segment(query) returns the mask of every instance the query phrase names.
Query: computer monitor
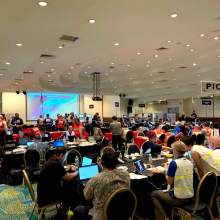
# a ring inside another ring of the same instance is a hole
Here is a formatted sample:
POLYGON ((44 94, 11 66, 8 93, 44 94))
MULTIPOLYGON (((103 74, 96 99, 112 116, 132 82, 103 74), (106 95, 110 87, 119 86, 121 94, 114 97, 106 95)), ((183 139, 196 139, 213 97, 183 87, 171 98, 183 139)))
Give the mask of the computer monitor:
POLYGON ((88 180, 95 176, 95 175, 99 173, 99 168, 97 164, 94 164, 92 165, 79 167, 79 176, 81 181, 88 180))
POLYGON ((156 156, 161 153, 162 147, 162 145, 156 144, 155 146, 151 148, 151 154, 152 156, 156 156))
POLYGON ((66 146, 65 145, 63 140, 55 140, 53 143, 53 147, 57 148, 62 147, 66 146))
POLYGON ((76 137, 72 135, 70 136, 68 136, 68 140, 69 142, 73 142, 74 140, 75 138, 76 140, 76 137))
POLYGON ((82 166, 87 166, 92 164, 92 159, 87 157, 83 157, 82 164, 82 166))
POLYGON ((35 144, 35 142, 31 141, 33 142, 30 141, 26 143, 27 147, 30 148, 34 146, 35 144))
POLYGON ((142 163, 141 159, 137 159, 139 160, 134 161, 134 164, 138 173, 142 173, 146 170, 145 169, 143 162, 142 163))

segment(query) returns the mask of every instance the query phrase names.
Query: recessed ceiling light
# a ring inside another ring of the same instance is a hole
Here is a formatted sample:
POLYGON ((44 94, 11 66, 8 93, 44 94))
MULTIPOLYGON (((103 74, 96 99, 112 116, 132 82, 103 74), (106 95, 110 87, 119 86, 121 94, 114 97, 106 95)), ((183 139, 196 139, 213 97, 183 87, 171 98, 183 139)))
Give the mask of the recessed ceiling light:
POLYGON ((199 77, 202 75, 198 74, 196 75, 199 77))
POLYGON ((8 65, 12 64, 9 62, 4 63, 7 65, 8 65))
POLYGON ((152 72, 150 75, 151 76, 153 76, 152 72))
POLYGON ((49 70, 53 72, 53 71, 56 69, 52 68, 49 70))
POLYGON ((65 46, 61 45, 57 48, 61 49, 65 46))
POLYGON ((116 63, 112 62, 111 61, 111 65, 114 65, 116 63))
POLYGON ((169 40, 166 42, 170 43, 173 41, 169 40))
POLYGON ((119 46, 119 44, 120 43, 116 42, 115 41, 114 46, 119 46))
POLYGON ((85 71, 84 74, 87 74, 89 72, 85 71))
POLYGON ((220 38, 216 36, 215 38, 214 36, 214 40, 218 40, 220 38))
POLYGON ((194 49, 190 49, 190 52, 194 52, 194 49))
POLYGON ((4 74, 0 73, 0 76, 4 76, 4 74))
POLYGON ((66 74, 71 75, 71 72, 69 72, 66 74))
POLYGON ((92 66, 88 66, 88 69, 92 68, 90 67, 92 66))
POLYGON ((218 58, 220 58, 220 55, 218 55, 218 58))
POLYGON ((47 6, 48 3, 45 1, 39 1, 38 4, 39 6, 43 7, 47 6))
POLYGON ((74 69, 74 66, 71 66, 70 69, 74 69))
POLYGON ((41 64, 45 63, 43 62, 45 61, 40 61, 41 64))
POLYGON ((206 35, 204 34, 200 34, 200 37, 204 37, 206 35))
POLYGON ((132 65, 128 64, 127 63, 127 67, 130 67, 132 65))
POLYGON ((141 55, 141 52, 137 52, 137 55, 141 55))
POLYGON ((186 47, 190 47, 190 44, 187 44, 186 47))
POLYGON ((153 80, 152 83, 153 84, 154 84, 153 80))
POLYGON ((193 66, 197 66, 197 64, 195 63, 193 63, 193 66))
POLYGON ((174 13, 170 15, 171 18, 175 18, 179 15, 176 13, 174 13))
POLYGON ((96 22, 95 19, 89 19, 89 23, 92 24, 94 24, 96 22))
POLYGON ((48 73, 48 77, 51 77, 50 73, 49 75, 48 73))
POLYGON ((16 46, 21 47, 24 45, 21 43, 16 43, 16 46))
POLYGON ((154 57, 157 58, 158 58, 158 54, 155 54, 154 57))

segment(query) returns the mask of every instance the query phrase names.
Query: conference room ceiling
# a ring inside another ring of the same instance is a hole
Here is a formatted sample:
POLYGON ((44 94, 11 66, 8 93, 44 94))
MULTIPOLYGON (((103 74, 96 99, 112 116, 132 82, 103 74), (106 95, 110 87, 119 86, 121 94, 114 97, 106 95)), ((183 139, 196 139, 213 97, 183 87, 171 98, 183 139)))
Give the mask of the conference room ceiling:
POLYGON ((9 0, 1 1, 0 14, 0 73, 1 91, 25 90, 30 91, 53 91, 85 93, 92 93, 92 80, 91 73, 97 71, 101 73, 101 85, 103 94, 126 94, 126 98, 141 98, 147 101, 163 99, 183 98, 200 95, 200 81, 205 80, 220 81, 220 1, 216 0, 136 0, 47 0, 48 5, 44 7, 38 6, 38 1, 32 0, 9 0), (94 19, 96 23, 89 23, 89 19, 94 19), (69 41, 61 39, 63 37, 69 41))

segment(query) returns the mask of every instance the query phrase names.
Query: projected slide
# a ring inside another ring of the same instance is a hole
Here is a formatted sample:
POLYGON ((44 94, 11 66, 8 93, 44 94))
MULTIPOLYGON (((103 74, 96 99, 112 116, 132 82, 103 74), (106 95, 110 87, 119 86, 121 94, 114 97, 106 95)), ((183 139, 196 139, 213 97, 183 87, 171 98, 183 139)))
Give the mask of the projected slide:
POLYGON ((77 94, 61 93, 46 93, 32 92, 28 92, 27 95, 27 120, 37 120, 41 114, 45 116, 48 112, 50 115, 50 117, 55 119, 57 114, 59 113, 63 115, 66 113, 74 112, 76 114, 80 113, 79 112, 79 99, 77 94))

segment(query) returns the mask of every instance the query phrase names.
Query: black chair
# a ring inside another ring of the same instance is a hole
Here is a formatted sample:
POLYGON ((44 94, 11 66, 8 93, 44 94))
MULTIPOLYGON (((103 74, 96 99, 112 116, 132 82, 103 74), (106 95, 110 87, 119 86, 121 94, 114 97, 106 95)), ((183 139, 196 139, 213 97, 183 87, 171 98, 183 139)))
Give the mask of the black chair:
POLYGON ((71 150, 66 152, 66 154, 64 156, 63 161, 63 165, 74 164, 79 167, 82 162, 82 157, 79 151, 75 149, 73 149, 71 150))
POLYGON ((136 153, 139 153, 140 155, 140 151, 137 145, 135 144, 130 144, 128 147, 127 151, 128 155, 136 153))
POLYGON ((107 220, 133 220, 134 218, 135 213, 137 205, 137 199, 134 193, 129 189, 125 188, 121 188, 121 189, 116 190, 109 198, 106 203, 104 207, 104 215, 105 215, 104 219, 107 220))
POLYGON ((132 131, 128 131, 126 135, 126 144, 131 143, 133 142, 134 136, 132 131))
POLYGON ((44 206, 40 206, 38 205, 36 196, 32 185, 26 171, 24 170, 22 170, 23 180, 24 178, 24 183, 27 187, 30 194, 31 199, 34 204, 31 214, 29 218, 31 220, 35 209, 36 207, 38 210, 38 214, 39 212, 38 219, 44 218, 43 217, 46 210, 47 209, 51 207, 56 207, 57 210, 59 206, 61 209, 62 207, 60 202, 59 202, 48 204, 44 206))
POLYGON ((214 196, 216 191, 217 183, 216 176, 213 172, 209 172, 205 175, 204 175, 202 179, 201 179, 197 189, 195 197, 195 201, 192 203, 188 204, 178 207, 174 207, 172 210, 172 220, 173 220, 177 217, 175 216, 181 216, 185 218, 183 219, 189 220, 187 219, 191 220, 193 216, 194 217, 201 215, 204 216, 204 219, 213 219, 213 216, 211 210, 212 205, 214 196))
POLYGON ((39 179, 38 178, 40 174, 40 156, 39 152, 35 149, 28 149, 25 153, 24 155, 25 169, 29 176, 29 178, 31 181, 35 181, 39 179))

